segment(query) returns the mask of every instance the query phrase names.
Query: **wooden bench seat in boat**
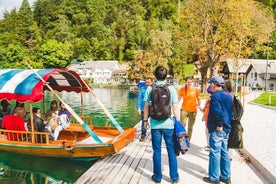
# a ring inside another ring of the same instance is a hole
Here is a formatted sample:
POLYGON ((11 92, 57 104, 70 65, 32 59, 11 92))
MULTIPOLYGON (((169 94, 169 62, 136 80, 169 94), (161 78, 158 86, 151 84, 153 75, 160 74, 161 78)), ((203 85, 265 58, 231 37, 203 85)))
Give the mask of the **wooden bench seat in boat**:
MULTIPOLYGON (((62 131, 76 132, 80 132, 84 133, 87 131, 79 124, 73 124, 71 123, 69 127, 62 131)), ((90 126, 87 126, 91 129, 94 129, 90 126)))
MULTIPOLYGON (((70 134, 74 136, 77 140, 82 137, 85 137, 86 135, 86 130, 81 126, 83 125, 71 123, 69 127, 65 129, 60 132, 62 134, 70 134)), ((92 131, 93 127, 92 126, 88 126, 92 131)))

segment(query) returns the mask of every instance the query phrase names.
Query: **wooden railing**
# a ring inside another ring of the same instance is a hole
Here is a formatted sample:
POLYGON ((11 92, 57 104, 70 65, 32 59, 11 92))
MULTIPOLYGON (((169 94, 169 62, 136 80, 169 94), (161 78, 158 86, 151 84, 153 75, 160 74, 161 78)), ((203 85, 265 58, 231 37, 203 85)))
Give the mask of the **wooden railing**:
MULTIPOLYGON (((92 122, 93 118, 88 116, 80 116, 80 117, 84 122, 85 123, 91 127, 93 126, 92 122)), ((72 116, 71 115, 70 122, 70 123, 75 124, 79 124, 79 122, 72 116)))
MULTIPOLYGON (((49 144, 49 140, 50 134, 49 132, 34 132, 20 131, 10 130, 0 129, 0 140, 6 140, 16 142, 36 143, 41 144, 49 144)), ((81 118, 84 122, 86 124, 92 129, 93 127, 92 120, 93 118, 92 117, 84 116, 80 116, 81 118)), ((79 124, 78 122, 75 118, 71 117, 70 122, 70 123, 75 124, 79 124)), ((72 130, 73 131, 78 131, 78 129, 76 130, 75 126, 72 130)), ((71 127, 67 128, 70 129, 70 128, 71 127)))
POLYGON ((42 144, 49 144, 49 139, 50 133, 46 132, 32 132, 20 131, 10 130, 0 129, 0 140, 7 140, 17 142, 35 143, 42 144))

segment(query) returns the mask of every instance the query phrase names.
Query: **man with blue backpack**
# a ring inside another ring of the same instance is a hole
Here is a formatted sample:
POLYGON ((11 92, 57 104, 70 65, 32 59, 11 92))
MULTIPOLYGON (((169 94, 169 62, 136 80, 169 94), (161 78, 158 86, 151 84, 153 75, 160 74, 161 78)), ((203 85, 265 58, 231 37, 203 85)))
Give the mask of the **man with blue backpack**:
MULTIPOLYGON (((166 84, 165 80, 167 76, 167 69, 162 66, 158 66, 155 70, 154 74, 157 80, 157 82, 147 89, 144 100, 145 100, 144 115, 145 128, 151 128, 152 143, 153 153, 153 171, 152 180, 157 183, 160 183, 162 179, 162 160, 161 155, 162 141, 162 137, 164 138, 166 145, 168 155, 169 159, 169 163, 170 177, 173 183, 178 183, 179 179, 178 167, 174 144, 173 140, 174 130, 174 123, 173 116, 177 117, 178 111, 178 96, 176 91, 173 86, 170 86, 166 84), (150 126, 149 121, 148 117, 150 117, 150 126)), ((179 118, 176 119, 179 120, 179 118)))

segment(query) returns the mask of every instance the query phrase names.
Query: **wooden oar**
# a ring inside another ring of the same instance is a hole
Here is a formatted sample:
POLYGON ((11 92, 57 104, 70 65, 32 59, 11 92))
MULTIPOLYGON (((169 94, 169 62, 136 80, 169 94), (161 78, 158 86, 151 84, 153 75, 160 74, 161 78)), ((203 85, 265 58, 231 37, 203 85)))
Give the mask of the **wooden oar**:
POLYGON ((61 97, 59 97, 59 96, 45 80, 31 67, 27 61, 23 61, 39 78, 40 80, 44 82, 44 83, 50 90, 60 101, 61 102, 65 105, 66 109, 68 109, 68 110, 73 116, 82 126, 89 134, 97 143, 103 143, 101 139, 88 127, 86 123, 84 123, 82 119, 78 116, 72 108, 63 101, 61 97))
POLYGON ((125 131, 122 128, 111 114, 101 101, 100 101, 92 90, 85 81, 81 78, 81 79, 86 86, 89 90, 99 105, 103 110, 108 117, 112 122, 121 134, 122 133, 125 131))

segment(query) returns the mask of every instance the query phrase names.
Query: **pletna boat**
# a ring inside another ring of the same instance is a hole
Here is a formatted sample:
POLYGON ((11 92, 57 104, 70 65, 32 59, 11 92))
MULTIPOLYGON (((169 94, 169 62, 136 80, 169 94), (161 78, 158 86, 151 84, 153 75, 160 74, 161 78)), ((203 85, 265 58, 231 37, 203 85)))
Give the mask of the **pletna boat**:
MULTIPOLYGON (((0 150, 36 156, 61 158, 78 159, 95 159, 109 155, 114 153, 121 149, 134 139, 136 131, 136 128, 122 128, 95 95, 85 81, 81 79, 79 75, 74 71, 66 69, 29 69, 0 69, 0 100, 5 99, 9 101, 16 100, 22 102, 27 102, 31 105, 29 109, 32 109, 32 105, 43 100, 45 90, 51 91, 62 102, 63 102, 72 115, 69 127, 61 131, 57 140, 50 140, 50 132, 34 132, 33 123, 31 120, 31 131, 16 131, 0 129, 0 150), (115 126, 94 126, 92 117, 84 116, 83 107, 80 115, 76 114, 57 94, 57 91, 75 92, 80 94, 82 101, 83 101, 82 95, 84 92, 88 93, 92 93, 98 103, 115 126), (16 135, 21 138, 15 140, 10 140, 6 134, 11 134, 16 135), (43 141, 39 139, 44 138, 43 141)), ((30 119, 33 119, 33 115, 31 111, 29 114, 30 119)))

